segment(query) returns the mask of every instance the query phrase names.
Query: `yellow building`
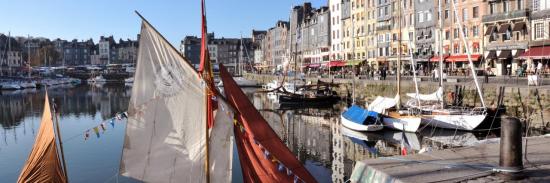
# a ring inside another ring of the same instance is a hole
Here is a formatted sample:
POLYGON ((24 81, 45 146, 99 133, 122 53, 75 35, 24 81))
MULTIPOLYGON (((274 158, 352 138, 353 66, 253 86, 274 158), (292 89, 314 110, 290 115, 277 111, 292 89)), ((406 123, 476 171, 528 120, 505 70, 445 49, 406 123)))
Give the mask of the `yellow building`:
POLYGON ((365 41, 366 39, 366 43, 367 64, 375 69, 378 69, 378 63, 376 59, 377 57, 376 50, 377 52, 376 42, 377 44, 376 37, 377 39, 375 27, 376 25, 376 9, 376 0, 366 0, 365 3, 365 7, 366 13, 365 11, 366 36, 365 41))
POLYGON ((366 30, 365 1, 367 0, 351 0, 351 15, 352 39, 352 44, 353 53, 352 57, 348 59, 348 64, 355 65, 366 59, 367 54, 366 53, 366 30))

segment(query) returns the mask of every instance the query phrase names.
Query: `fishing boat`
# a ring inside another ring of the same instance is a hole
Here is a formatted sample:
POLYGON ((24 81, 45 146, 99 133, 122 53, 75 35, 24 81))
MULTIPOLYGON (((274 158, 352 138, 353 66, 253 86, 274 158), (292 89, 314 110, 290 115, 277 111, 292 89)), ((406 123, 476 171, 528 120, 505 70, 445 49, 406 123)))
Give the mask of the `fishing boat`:
POLYGON ((378 131, 383 129, 382 117, 379 113, 372 111, 367 110, 356 105, 352 105, 351 107, 346 110, 341 115, 341 121, 342 125, 350 129, 358 131, 378 131))

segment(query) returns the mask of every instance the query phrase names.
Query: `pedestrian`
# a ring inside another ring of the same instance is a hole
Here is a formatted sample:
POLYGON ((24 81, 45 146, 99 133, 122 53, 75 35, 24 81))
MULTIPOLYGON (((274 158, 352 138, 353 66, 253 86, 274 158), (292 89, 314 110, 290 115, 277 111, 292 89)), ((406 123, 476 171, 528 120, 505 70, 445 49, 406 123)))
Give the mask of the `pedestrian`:
POLYGON ((490 67, 487 67, 484 74, 485 82, 486 83, 488 83, 489 79, 490 67))

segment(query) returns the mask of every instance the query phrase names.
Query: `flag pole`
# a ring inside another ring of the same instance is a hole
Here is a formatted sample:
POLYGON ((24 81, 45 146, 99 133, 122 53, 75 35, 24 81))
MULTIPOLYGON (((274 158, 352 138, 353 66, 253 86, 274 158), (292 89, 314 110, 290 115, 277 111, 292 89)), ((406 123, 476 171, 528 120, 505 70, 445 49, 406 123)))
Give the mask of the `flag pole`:
MULTIPOLYGON (((55 116, 53 116, 56 129, 57 132, 56 135, 59 142, 59 146, 61 154, 62 163, 63 167, 63 172, 65 177, 68 183, 68 175, 67 170, 66 163, 64 155, 63 144, 61 137, 61 134, 59 126, 59 120, 57 116, 57 114, 55 101, 52 97, 52 101, 53 107, 52 106, 53 114, 55 116)), ((46 97, 48 97, 47 93, 46 92, 46 97)))
POLYGON ((205 90, 206 94, 205 98, 206 108, 206 122, 204 127, 205 131, 205 141, 206 139, 205 148, 206 153, 205 158, 205 166, 206 182, 210 183, 209 152, 209 144, 210 140, 209 133, 209 124, 213 119, 213 113, 211 110, 214 108, 210 105, 213 105, 211 97, 214 96, 210 88, 211 84, 211 68, 210 63, 205 63, 211 61, 208 59, 208 51, 207 46, 208 40, 208 34, 206 24, 206 17, 205 0, 201 0, 201 36, 202 34, 201 41, 201 62, 199 68, 199 73, 203 75, 203 80, 207 82, 205 82, 205 90), (208 71, 204 72, 205 69, 208 69, 208 71), (207 66, 210 68, 203 68, 207 66))

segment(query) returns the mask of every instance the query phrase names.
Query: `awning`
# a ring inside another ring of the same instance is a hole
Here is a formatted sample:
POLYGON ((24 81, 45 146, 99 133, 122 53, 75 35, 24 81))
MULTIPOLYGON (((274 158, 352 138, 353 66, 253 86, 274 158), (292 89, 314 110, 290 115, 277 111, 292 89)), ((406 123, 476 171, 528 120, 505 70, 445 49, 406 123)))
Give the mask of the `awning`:
POLYGON ((346 62, 342 61, 330 61, 328 64, 329 67, 342 67, 346 65, 346 62))
POLYGON ((319 63, 311 63, 313 64, 308 64, 307 67, 312 68, 317 68, 321 66, 321 64, 319 63))
POLYGON ((507 29, 508 30, 510 26, 510 24, 503 24, 500 26, 500 30, 499 28, 498 33, 506 33, 507 29))
POLYGON ((355 66, 360 64, 365 60, 349 60, 346 62, 346 66, 355 66))
POLYGON ((522 21, 523 22, 519 22, 515 23, 512 31, 521 31, 525 29, 526 27, 526 23, 522 21))
POLYGON ((520 57, 520 58, 525 59, 529 58, 534 59, 546 59, 550 58, 550 47, 531 47, 528 51, 524 52, 520 57))
MULTIPOLYGON (((439 62, 440 56, 438 55, 436 55, 432 57, 428 60, 431 62, 439 62)), ((443 61, 444 60, 450 56, 448 55, 444 55, 443 57, 443 61)))
POLYGON ((505 59, 510 58, 512 57, 511 50, 502 50, 499 55, 498 58, 501 59, 505 59))
POLYGON ((520 57, 525 51, 524 49, 518 49, 514 55, 513 57, 516 58, 520 57))
POLYGON ((486 57, 486 59, 496 59, 497 57, 496 51, 492 50, 494 51, 489 51, 489 53, 486 57))
MULTIPOLYGON (((449 56, 446 60, 448 62, 468 62, 468 56, 466 55, 451 55, 453 56, 449 56)), ((472 54, 471 57, 473 62, 479 61, 481 56, 480 54, 472 54)))
POLYGON ((493 25, 489 25, 487 28, 487 30, 485 34, 486 36, 492 34, 494 32, 496 27, 493 25))

